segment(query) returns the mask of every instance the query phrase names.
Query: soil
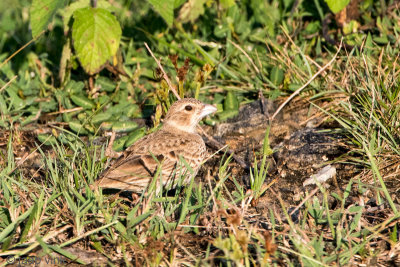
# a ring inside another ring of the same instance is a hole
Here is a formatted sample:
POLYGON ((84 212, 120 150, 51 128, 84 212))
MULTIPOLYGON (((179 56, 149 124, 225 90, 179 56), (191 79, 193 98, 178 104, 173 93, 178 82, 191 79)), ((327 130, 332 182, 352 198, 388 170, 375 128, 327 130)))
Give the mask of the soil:
MULTIPOLYGON (((241 107, 237 116, 224 123, 218 124, 213 131, 214 138, 222 144, 227 144, 248 166, 252 166, 254 157, 262 147, 267 127, 271 125, 269 138, 270 146, 274 152, 268 161, 269 163, 267 184, 273 182, 273 190, 281 195, 282 199, 294 205, 300 198, 299 194, 307 190, 302 184, 326 165, 330 164, 337 170, 336 177, 327 181, 337 186, 346 183, 357 171, 354 165, 345 164, 338 160, 351 148, 346 142, 345 136, 337 131, 338 125, 328 121, 326 117, 318 116, 310 112, 308 103, 304 101, 295 102, 283 109, 271 124, 270 117, 277 108, 277 104, 268 100, 258 100, 241 107)), ((237 166, 232 166, 237 169, 232 172, 243 177, 242 182, 249 187, 249 170, 242 170, 237 166)), ((265 204, 277 201, 275 197, 269 194, 259 199, 259 205, 265 204)))
MULTIPOLYGON (((272 123, 270 121, 271 114, 277 109, 278 104, 269 100, 263 99, 245 105, 241 107, 237 116, 206 130, 221 146, 226 144, 242 164, 232 163, 232 172, 246 187, 250 189, 249 174, 249 169, 254 163, 254 157, 262 147, 266 129, 271 125, 269 137, 270 146, 274 152, 269 158, 268 177, 265 184, 273 183, 272 189, 281 194, 283 199, 294 205, 299 201, 299 194, 307 189, 303 186, 304 181, 328 164, 332 164, 337 169, 337 175, 327 182, 336 186, 346 183, 357 171, 354 165, 345 164, 338 159, 351 149, 346 142, 346 138, 335 130, 339 126, 327 121, 325 117, 316 115, 310 111, 308 102, 300 100, 285 107, 272 123)), ((43 165, 41 155, 37 146, 40 142, 35 138, 39 134, 55 132, 54 128, 41 125, 32 125, 22 128, 14 127, 12 147, 15 159, 20 163, 17 167, 28 173, 34 178, 40 178, 40 170, 43 165)), ((0 165, 5 166, 7 161, 7 147, 10 131, 0 130, 0 165)), ((221 157, 215 157, 205 164, 205 168, 212 168, 216 173, 221 157)), ((47 155, 54 153, 52 147, 44 145, 39 148, 47 155)), ((93 143, 100 145, 106 141, 106 137, 97 137, 93 143)), ((270 203, 269 195, 261 198, 259 203, 270 203)), ((86 137, 82 138, 88 142, 86 137)), ((276 201, 275 196, 272 201, 276 201)))
MULTIPOLYGON (((315 110, 310 110, 308 102, 301 100, 292 103, 281 111, 271 124, 270 117, 277 108, 278 104, 267 100, 258 100, 241 107, 237 116, 213 127, 205 127, 205 132, 222 145, 227 144, 242 164, 233 161, 230 165, 233 174, 248 190, 250 187, 249 172, 254 163, 254 158, 261 150, 267 127, 271 125, 269 138, 270 146, 274 152, 268 159, 269 165, 267 178, 264 184, 272 186, 263 196, 253 202, 248 214, 243 214, 248 222, 252 222, 255 226, 266 229, 270 227, 268 220, 263 216, 273 204, 277 208, 276 212, 282 214, 281 206, 278 201, 282 198, 288 206, 288 212, 292 211, 293 221, 297 221, 298 214, 295 210, 303 198, 306 192, 310 192, 318 186, 313 184, 304 186, 304 182, 328 164, 333 166, 336 170, 336 175, 327 180, 324 186, 331 190, 341 193, 350 178, 360 171, 353 165, 347 164, 342 158, 352 147, 346 143, 346 137, 338 131, 340 127, 315 110)), ((17 167, 30 174, 35 179, 41 179, 42 158, 37 148, 38 141, 36 138, 37 134, 55 131, 53 128, 33 125, 22 129, 16 127, 13 132, 12 151, 17 162, 21 162, 17 167)), ((207 231, 216 222, 215 215, 206 212, 199 221, 204 230, 194 237, 192 233, 180 234, 179 243, 194 254, 201 253, 208 244, 207 239, 215 237, 217 233, 207 231), (204 238, 204 242, 191 242, 195 238, 204 238)), ((204 179, 208 170, 211 170, 211 175, 216 178, 221 158, 221 153, 208 161, 196 179, 204 179)), ((7 148, 10 132, 0 129, 0 166, 7 166, 7 148)), ((68 249, 80 250, 79 255, 86 255, 101 264, 107 260, 97 252, 89 252, 97 255, 88 254, 81 249, 81 245, 77 243, 68 249)), ((368 204, 372 215, 383 211, 385 207, 379 207, 372 198, 368 204)), ((47 155, 54 153, 51 146, 42 146, 41 150, 47 155)), ((100 137, 94 141, 100 145, 105 142, 105 137, 100 137)), ((228 181, 225 186, 235 188, 232 181, 228 181)), ((318 191, 315 195, 319 198, 323 197, 318 191)), ((331 198, 330 205, 335 205, 335 201, 331 198)))

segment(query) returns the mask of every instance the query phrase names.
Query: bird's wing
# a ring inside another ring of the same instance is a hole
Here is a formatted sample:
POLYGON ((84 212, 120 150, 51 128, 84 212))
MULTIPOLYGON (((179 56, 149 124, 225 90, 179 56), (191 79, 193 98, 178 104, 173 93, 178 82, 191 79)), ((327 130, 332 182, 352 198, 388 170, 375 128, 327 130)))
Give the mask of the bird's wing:
POLYGON ((190 166, 197 166, 204 157, 201 153, 205 152, 204 142, 199 147, 199 140, 193 140, 189 138, 178 137, 164 132, 160 131, 149 135, 139 140, 132 146, 128 148, 122 156, 100 175, 97 185, 104 188, 113 188, 138 192, 143 191, 153 179, 159 165, 161 165, 161 169, 163 184, 173 185, 175 183, 174 178, 187 173, 184 164, 180 163, 180 157, 181 155, 190 166))
POLYGON ((157 171, 158 166, 160 166, 162 174, 163 184, 172 176, 179 159, 172 153, 166 153, 155 155, 144 154, 140 155, 131 153, 127 157, 123 157, 119 159, 102 174, 97 184, 99 186, 105 188, 113 188, 138 192, 143 191, 151 181, 157 171))

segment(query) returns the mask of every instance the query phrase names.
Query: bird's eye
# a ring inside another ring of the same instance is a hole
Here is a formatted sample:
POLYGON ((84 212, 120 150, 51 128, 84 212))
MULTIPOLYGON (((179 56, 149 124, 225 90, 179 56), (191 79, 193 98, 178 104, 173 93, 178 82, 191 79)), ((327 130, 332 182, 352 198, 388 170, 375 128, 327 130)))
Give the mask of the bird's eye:
POLYGON ((193 109, 192 106, 188 105, 186 107, 185 105, 185 110, 190 111, 193 109))

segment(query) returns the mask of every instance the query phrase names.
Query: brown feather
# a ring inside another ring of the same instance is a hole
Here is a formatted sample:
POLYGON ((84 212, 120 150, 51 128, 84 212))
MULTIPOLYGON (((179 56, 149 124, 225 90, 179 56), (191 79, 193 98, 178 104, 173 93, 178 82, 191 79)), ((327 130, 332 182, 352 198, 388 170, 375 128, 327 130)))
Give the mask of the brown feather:
POLYGON ((192 99, 184 99, 177 102, 172 106, 166 117, 163 128, 156 132, 146 136, 139 140, 125 151, 123 155, 101 174, 99 179, 95 185, 105 188, 112 188, 131 191, 139 193, 146 189, 152 180, 159 166, 161 167, 161 174, 163 185, 172 188, 176 186, 177 179, 184 174, 185 178, 184 183, 188 183, 191 177, 195 176, 200 166, 206 155, 206 148, 203 140, 193 129, 193 122, 197 123, 201 118, 201 113, 205 105, 199 101, 192 99), (191 175, 184 165, 179 158, 183 158, 193 171, 191 175), (194 107, 190 110, 184 109, 188 104, 194 107))

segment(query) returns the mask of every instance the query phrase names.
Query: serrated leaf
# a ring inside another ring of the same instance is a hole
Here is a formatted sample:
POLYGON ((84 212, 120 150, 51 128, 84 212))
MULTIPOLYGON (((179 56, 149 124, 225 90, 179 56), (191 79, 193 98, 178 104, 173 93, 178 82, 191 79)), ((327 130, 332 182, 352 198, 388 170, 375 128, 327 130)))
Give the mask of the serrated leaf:
POLYGON ((74 21, 72 29, 72 36, 76 53, 83 67, 87 73, 92 74, 98 72, 103 64, 111 57, 115 55, 119 46, 121 35, 121 28, 119 23, 113 15, 109 11, 102 8, 93 8, 89 7, 76 10, 74 13, 74 21))
POLYGON ((168 26, 172 26, 173 22, 174 15, 173 13, 175 0, 148 0, 151 5, 152 5, 156 12, 160 14, 161 17, 165 20, 168 25, 168 26))
POLYGON ((42 31, 46 29, 48 25, 59 8, 64 7, 66 0, 33 0, 30 10, 30 23, 32 30, 32 36, 35 37, 39 35, 42 31))
MULTIPOLYGON (((74 12, 78 9, 89 7, 90 7, 90 1, 92 0, 81 0, 74 2, 67 6, 61 13, 63 18, 64 28, 64 32, 68 32, 69 30, 69 22, 74 12)), ((97 6, 98 8, 102 8, 112 12, 116 11, 117 8, 112 6, 110 3, 105 0, 99 0, 101 1, 97 1, 97 6)))
POLYGON ((349 4, 350 0, 325 0, 330 10, 335 14, 339 12, 343 9, 349 4))
POLYGON ((10 102, 15 109, 16 110, 20 110, 26 106, 23 100, 19 97, 17 91, 19 90, 14 87, 11 86, 5 89, 10 98, 10 102))

